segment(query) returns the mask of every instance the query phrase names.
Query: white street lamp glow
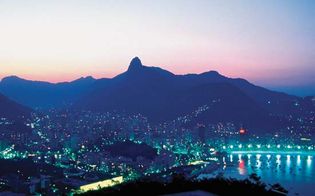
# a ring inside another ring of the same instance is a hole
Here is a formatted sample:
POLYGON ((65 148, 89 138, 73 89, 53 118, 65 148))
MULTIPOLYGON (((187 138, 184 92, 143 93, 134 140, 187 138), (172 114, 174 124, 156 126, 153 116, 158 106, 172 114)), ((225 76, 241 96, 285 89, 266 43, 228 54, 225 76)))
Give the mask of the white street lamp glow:
POLYGON ((300 163, 301 162, 301 158, 299 154, 297 157, 297 162, 300 163))

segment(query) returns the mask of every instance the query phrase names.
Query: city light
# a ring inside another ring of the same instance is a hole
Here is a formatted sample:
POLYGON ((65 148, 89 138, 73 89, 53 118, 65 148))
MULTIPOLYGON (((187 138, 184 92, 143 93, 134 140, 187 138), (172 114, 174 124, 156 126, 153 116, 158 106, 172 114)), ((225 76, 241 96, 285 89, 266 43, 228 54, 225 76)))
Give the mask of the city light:
POLYGON ((297 164, 300 164, 301 162, 301 158, 299 154, 297 157, 297 164))
POLYGON ((113 177, 115 178, 105 180, 98 182, 93 183, 81 186, 80 185, 79 192, 85 192, 95 190, 97 190, 101 188, 109 187, 114 186, 123 182, 123 176, 119 176, 117 177, 113 177))
POLYGON ((307 166, 310 167, 311 166, 312 158, 313 157, 309 156, 307 158, 307 166))
MULTIPOLYGON (((197 161, 192 161, 187 164, 190 165, 198 165, 210 163, 202 160, 195 160, 197 161)), ((217 160, 216 158, 215 160, 217 160)))
POLYGON ((315 162, 315 90, 314 86, 315 56, 315 1, 266 3, 262 1, 257 2, 177 1, 125 1, 121 2, 96 0, 72 2, 55 2, 46 0, 35 3, 6 1, 0 4, 1 49, 0 62, 0 195, 180 195, 186 191, 212 195, 315 195, 315 162), (147 61, 143 65, 139 57, 134 57, 128 66, 126 56, 131 56, 135 51, 147 61))

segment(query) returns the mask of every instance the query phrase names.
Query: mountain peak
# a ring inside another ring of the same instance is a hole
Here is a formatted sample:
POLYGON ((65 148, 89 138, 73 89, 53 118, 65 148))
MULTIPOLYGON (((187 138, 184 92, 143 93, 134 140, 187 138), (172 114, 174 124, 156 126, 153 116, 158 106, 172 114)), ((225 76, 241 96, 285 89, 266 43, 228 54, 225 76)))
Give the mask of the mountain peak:
POLYGON ((11 75, 13 76, 8 76, 3 78, 1 81, 1 82, 14 81, 19 81, 23 80, 23 79, 15 75, 11 75))
POLYGON ((87 76, 85 77, 81 77, 73 81, 82 81, 93 80, 97 80, 91 76, 87 76))
POLYGON ((140 59, 138 57, 134 57, 131 61, 129 66, 128 71, 132 70, 136 70, 142 68, 143 66, 140 59))

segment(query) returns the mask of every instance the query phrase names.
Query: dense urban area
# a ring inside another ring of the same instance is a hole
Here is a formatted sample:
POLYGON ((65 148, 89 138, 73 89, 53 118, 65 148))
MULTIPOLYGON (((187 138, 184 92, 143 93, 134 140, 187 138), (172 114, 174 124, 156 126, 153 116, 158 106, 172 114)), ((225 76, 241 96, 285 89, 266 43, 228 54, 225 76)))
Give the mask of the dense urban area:
POLYGON ((4 118, 0 118, 1 133, 0 148, 1 168, 0 185, 1 191, 32 194, 39 193, 52 194, 71 193, 80 193, 98 188, 135 180, 144 177, 166 180, 175 172, 179 171, 191 178, 196 178, 203 173, 211 172, 219 168, 229 166, 229 162, 224 157, 229 153, 264 152, 277 152, 281 153, 292 152, 314 152, 314 136, 312 132, 314 128, 314 111, 306 115, 295 118, 291 116, 284 116, 290 121, 292 125, 269 134, 255 134, 254 130, 247 129, 246 125, 229 123, 204 124, 195 123, 194 119, 208 109, 208 104, 198 108, 190 114, 165 123, 155 124, 149 123, 147 118, 141 115, 130 115, 112 112, 100 113, 87 111, 51 110, 44 112, 39 111, 33 112, 30 119, 26 119, 26 124, 19 124, 4 118))

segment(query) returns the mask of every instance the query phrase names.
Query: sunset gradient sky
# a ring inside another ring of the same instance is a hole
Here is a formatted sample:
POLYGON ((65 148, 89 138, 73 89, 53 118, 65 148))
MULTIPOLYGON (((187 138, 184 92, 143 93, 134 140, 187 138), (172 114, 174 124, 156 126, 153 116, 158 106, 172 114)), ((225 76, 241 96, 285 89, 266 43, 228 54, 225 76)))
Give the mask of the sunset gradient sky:
POLYGON ((225 76, 245 78, 259 85, 270 87, 293 87, 315 85, 315 0, 244 0, 227 1, 217 0, 160 0, 156 1, 138 0, 56 0, 52 1, 44 0, 0 0, 0 78, 10 75, 17 75, 24 78, 35 80, 42 80, 54 82, 73 80, 82 76, 92 75, 97 78, 106 77, 112 77, 126 70, 131 58, 138 55, 146 65, 158 66, 178 74, 191 73, 198 73, 210 70, 216 70, 225 76))

